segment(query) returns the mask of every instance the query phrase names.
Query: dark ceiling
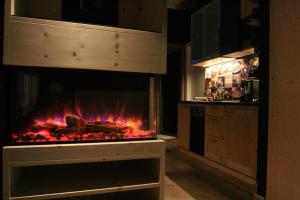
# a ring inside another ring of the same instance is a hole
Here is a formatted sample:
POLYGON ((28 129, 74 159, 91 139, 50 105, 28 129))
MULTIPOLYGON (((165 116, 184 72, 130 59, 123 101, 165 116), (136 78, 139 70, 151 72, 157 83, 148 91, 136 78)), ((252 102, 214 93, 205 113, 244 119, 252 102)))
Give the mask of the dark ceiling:
POLYGON ((173 9, 180 10, 192 13, 193 12, 197 10, 212 0, 168 0, 168 7, 169 9, 173 9))
POLYGON ((205 5, 211 1, 212 0, 168 0, 168 43, 179 44, 185 44, 189 42, 190 42, 191 28, 191 14, 198 10, 205 5))

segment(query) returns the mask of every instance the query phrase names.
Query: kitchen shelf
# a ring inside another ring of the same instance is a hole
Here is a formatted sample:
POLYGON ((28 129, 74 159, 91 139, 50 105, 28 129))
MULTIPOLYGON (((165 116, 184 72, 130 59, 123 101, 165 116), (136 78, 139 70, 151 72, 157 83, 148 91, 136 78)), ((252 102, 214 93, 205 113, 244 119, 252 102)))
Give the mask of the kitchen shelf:
POLYGON ((4 160, 3 164, 4 174, 4 200, 25 200, 52 199, 95 195, 131 191, 138 191, 148 189, 153 192, 153 196, 152 200, 163 200, 164 174, 164 142, 159 139, 154 141, 116 142, 95 144, 77 144, 22 146, 16 146, 4 147, 4 160), (84 151, 82 155, 78 154, 78 149, 84 151), (90 159, 98 154, 98 159, 90 159), (84 155, 81 160, 76 158, 84 155), (139 152, 142 148, 145 150, 139 152))

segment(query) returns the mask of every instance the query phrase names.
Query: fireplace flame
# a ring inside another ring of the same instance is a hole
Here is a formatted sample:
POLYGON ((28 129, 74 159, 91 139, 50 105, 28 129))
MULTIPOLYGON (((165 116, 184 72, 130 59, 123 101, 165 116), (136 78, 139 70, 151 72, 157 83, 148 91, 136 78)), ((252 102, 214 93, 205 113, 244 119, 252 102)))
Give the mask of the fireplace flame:
POLYGON ((78 141, 87 141, 120 140, 132 139, 151 138, 155 138, 156 136, 155 131, 151 130, 144 130, 143 128, 144 124, 142 119, 137 117, 130 117, 118 116, 108 113, 86 116, 82 114, 80 109, 76 106, 75 113, 73 112, 65 111, 62 116, 56 115, 58 116, 40 117, 35 119, 33 124, 27 130, 12 134, 13 140, 19 143, 28 142, 55 142, 78 141))

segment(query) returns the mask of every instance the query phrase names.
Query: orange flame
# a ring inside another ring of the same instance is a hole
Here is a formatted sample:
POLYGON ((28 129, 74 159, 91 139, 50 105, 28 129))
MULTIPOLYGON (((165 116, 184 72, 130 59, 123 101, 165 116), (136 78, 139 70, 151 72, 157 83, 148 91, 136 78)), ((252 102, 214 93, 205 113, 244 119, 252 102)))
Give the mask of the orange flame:
MULTIPOLYGON (((109 113, 100 114, 87 117, 84 118, 79 107, 76 106, 75 113, 65 110, 62 116, 58 116, 42 117, 34 120, 34 125, 42 126, 47 125, 63 127, 67 127, 66 117, 70 116, 81 120, 86 123, 108 122, 122 125, 130 128, 126 132, 121 134, 123 139, 128 139, 151 138, 155 137, 155 131, 151 130, 143 130, 143 120, 138 117, 134 117, 114 116, 113 114, 109 113)), ((119 139, 120 135, 108 135, 102 132, 92 133, 94 132, 81 134, 79 130, 77 132, 76 130, 65 135, 59 135, 59 137, 53 133, 50 129, 46 130, 40 130, 36 132, 32 132, 32 130, 25 132, 21 132, 18 134, 13 134, 13 139, 17 142, 48 142, 80 140, 112 140, 119 139)))

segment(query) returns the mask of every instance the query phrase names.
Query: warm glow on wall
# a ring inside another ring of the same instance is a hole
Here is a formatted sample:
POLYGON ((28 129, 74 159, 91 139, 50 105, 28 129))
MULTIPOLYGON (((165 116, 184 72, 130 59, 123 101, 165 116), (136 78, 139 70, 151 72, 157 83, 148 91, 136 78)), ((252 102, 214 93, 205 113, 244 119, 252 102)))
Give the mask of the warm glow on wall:
POLYGON ((224 57, 220 57, 205 61, 194 64, 193 65, 193 66, 200 67, 208 67, 210 66, 219 64, 234 60, 240 58, 245 57, 251 55, 253 55, 255 53, 255 49, 254 48, 251 48, 247 49, 240 51, 225 55, 224 57))

